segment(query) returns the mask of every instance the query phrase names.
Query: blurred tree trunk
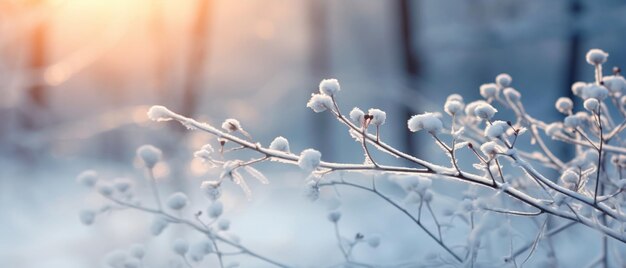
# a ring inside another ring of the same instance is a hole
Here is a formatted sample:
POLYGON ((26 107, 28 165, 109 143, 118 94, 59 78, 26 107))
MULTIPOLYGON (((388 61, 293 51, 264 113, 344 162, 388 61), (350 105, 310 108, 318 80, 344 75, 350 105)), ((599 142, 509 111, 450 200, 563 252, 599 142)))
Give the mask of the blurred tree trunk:
MULTIPOLYGON (((26 104, 21 108, 23 125, 26 130, 34 130, 40 128, 42 121, 40 117, 44 115, 45 110, 48 105, 46 97, 46 89, 43 78, 40 74, 42 74, 45 67, 47 54, 47 28, 46 21, 38 21, 33 27, 26 39, 26 45, 28 52, 27 69, 27 73, 35 73, 34 81, 29 81, 29 85, 26 89, 26 104)), ((40 0, 31 0, 29 3, 31 8, 37 8, 44 3, 40 0)))
POLYGON ((197 101, 201 94, 200 93, 204 85, 202 83, 209 59, 208 50, 209 52, 208 44, 210 32, 210 26, 213 4, 213 0, 199 0, 192 28, 192 32, 189 55, 188 64, 186 71, 187 76, 184 80, 182 101, 181 114, 185 116, 194 116, 197 106, 197 101))
MULTIPOLYGON (((417 80, 421 72, 421 67, 418 58, 416 51, 415 53, 414 38, 416 29, 414 20, 412 15, 412 11, 418 3, 417 1, 405 0, 399 0, 397 11, 400 25, 400 52, 404 73, 408 87, 413 90, 417 90, 418 85, 417 80)), ((405 137, 405 150, 411 154, 415 155, 417 151, 416 147, 415 136, 406 134, 405 137)), ((405 116, 406 120, 414 114, 409 107, 403 107, 403 113, 405 116)))
MULTIPOLYGON (((330 52, 328 36, 328 22, 327 9, 328 3, 324 0, 311 0, 309 3, 309 24, 310 38, 309 42, 310 50, 309 58, 312 81, 311 85, 317 85, 323 79, 330 78, 330 69, 331 65, 330 58, 330 52)), ((323 155, 327 156, 327 160, 333 160, 334 155, 332 143, 332 139, 327 138, 332 130, 329 117, 314 113, 310 113, 312 117, 309 126, 313 141, 314 148, 320 151, 323 155)), ((317 87, 312 87, 311 93, 318 92, 317 87)))

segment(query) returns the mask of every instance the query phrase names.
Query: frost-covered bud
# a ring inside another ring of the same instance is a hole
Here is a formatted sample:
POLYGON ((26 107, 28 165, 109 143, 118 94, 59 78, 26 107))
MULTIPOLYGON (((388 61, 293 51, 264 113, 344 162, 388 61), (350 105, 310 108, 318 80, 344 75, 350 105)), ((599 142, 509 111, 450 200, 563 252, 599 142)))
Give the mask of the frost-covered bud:
POLYGON ((601 86, 591 83, 592 84, 587 84, 584 88, 583 86, 582 96, 580 96, 584 99, 594 98, 599 100, 603 100, 609 96, 609 92, 605 87, 601 86))
POLYGON ((591 98, 590 98, 584 101, 584 108, 588 111, 592 113, 596 113, 597 112, 599 107, 599 103, 597 99, 591 98))
POLYGON ((159 122, 172 120, 175 114, 164 106, 154 105, 156 106, 152 106, 148 111, 147 114, 150 120, 156 121, 159 122))
POLYGON ((191 245, 189 249, 189 257, 195 262, 199 262, 203 260, 205 256, 213 252, 214 251, 213 246, 211 242, 206 240, 205 240, 198 242, 191 245))
POLYGON ((81 210, 79 213, 79 218, 82 224, 86 225, 90 225, 93 224, 94 221, 96 216, 96 212, 92 210, 84 209, 86 210, 81 210))
POLYGON ((485 128, 484 135, 489 138, 497 138, 501 136, 506 133, 506 131, 509 127, 508 123, 504 121, 498 120, 492 123, 485 128))
POLYGON ((444 108, 445 112, 452 116, 460 112, 464 109, 464 105, 461 101, 455 100, 449 100, 444 104, 444 108))
POLYGON ((341 216, 341 212, 337 211, 333 211, 329 213, 327 217, 328 217, 328 220, 334 223, 338 222, 340 220, 341 216))
POLYGON ((620 75, 614 75, 612 76, 607 76, 603 78, 603 82, 605 87, 612 93, 619 93, 623 94, 626 90, 626 80, 620 75))
POLYGON ((567 171, 563 172, 560 178, 564 183, 573 184, 577 183, 579 178, 579 175, 575 172, 571 170, 565 170, 567 171))
POLYGON ((510 86, 512 82, 512 78, 509 74, 503 73, 501 74, 499 74, 496 78, 496 82, 501 88, 505 88, 510 86))
POLYGON ((563 122, 563 125, 568 128, 576 128, 582 125, 582 122, 579 116, 575 115, 570 115, 565 118, 563 122))
POLYGON ((521 95, 516 89, 509 87, 504 89, 503 93, 506 99, 510 102, 517 102, 521 99, 521 95))
POLYGON ((556 101, 555 106, 558 111, 564 114, 568 114, 571 113, 573 106, 573 101, 569 98, 565 97, 561 97, 556 101))
POLYGON ((123 178, 119 178, 114 181, 113 186, 116 190, 122 193, 124 193, 128 191, 128 188, 129 190, 131 186, 131 182, 127 179, 123 178))
POLYGON ((488 103, 482 100, 478 100, 478 101, 471 102, 465 106, 465 114, 468 116, 474 116, 474 112, 476 108, 480 105, 484 104, 488 104, 488 103))
POLYGON ((230 221, 226 219, 220 219, 217 224, 218 225, 218 229, 222 231, 227 231, 230 227, 230 221))
POLYGON ((373 248, 377 248, 380 244, 380 237, 377 235, 371 235, 367 238, 367 242, 369 246, 373 248))
POLYGON ((144 165, 148 168, 152 168, 161 160, 162 154, 161 150, 151 145, 143 145, 137 149, 137 156, 143 161, 144 165))
POLYGON ((383 111, 378 109, 372 108, 368 110, 368 114, 370 115, 372 119, 371 119, 370 123, 374 125, 379 126, 384 124, 386 120, 386 113, 383 111))
POLYGON ((545 131, 546 135, 550 137, 552 137, 560 133, 563 127, 562 123, 558 122, 554 122, 556 123, 552 123, 546 126, 545 131))
POLYGON ((431 202, 433 198, 433 194, 432 191, 427 190, 423 193, 422 198, 422 200, 427 203, 430 203, 431 202))
POLYGON ((609 55, 609 54, 600 49, 591 49, 587 52, 586 56, 586 60, 589 64, 593 65, 597 65, 605 63, 609 55))
POLYGON ((109 197, 113 194, 114 190, 110 183, 106 182, 100 182, 99 184, 98 182, 97 189, 98 193, 99 193, 104 196, 109 197))
POLYGON ((325 79, 321 81, 319 85, 319 89, 321 93, 330 96, 334 96, 339 90, 340 92, 340 85, 337 79, 325 79))
POLYGON ((130 247, 129 252, 131 256, 137 259, 143 259, 143 258, 145 255, 145 248, 143 245, 139 244, 135 244, 130 247))
POLYGON ((222 215, 223 211, 223 206, 222 202, 218 201, 214 201, 209 207, 207 213, 208 211, 208 216, 211 218, 217 218, 222 215))
POLYGON ((357 107, 354 107, 349 114, 349 116, 352 122, 358 126, 362 126, 364 123, 364 115, 365 115, 363 111, 357 107))
POLYGON ((492 83, 487 83, 489 84, 484 84, 480 86, 480 95, 486 99, 488 99, 496 97, 498 93, 498 87, 496 84, 492 83))
POLYGON ((407 121, 407 125, 410 131, 415 132, 419 131, 423 129, 432 134, 438 133, 443 129, 443 125, 441 121, 435 113, 427 113, 429 112, 413 116, 407 121))
POLYGON ((575 82, 571 87, 572 93, 577 96, 582 97, 584 88, 587 84, 584 82, 575 82))
POLYGON ((218 200, 221 195, 220 182, 218 181, 205 181, 201 183, 201 188, 210 200, 218 200))
POLYGON ((485 103, 477 106, 474 111, 474 115, 484 120, 490 120, 494 116, 497 111, 494 107, 489 104, 485 103))
POLYGON ((158 216, 159 217, 154 218, 150 228, 150 232, 155 236, 157 236, 161 234, 165 228, 169 225, 169 221, 162 217, 158 216))
POLYGON ((230 119, 226 119, 222 124, 221 127, 228 132, 234 132, 242 129, 241 125, 239 121, 235 119, 229 118, 230 119))
POLYGON ((289 143, 287 139, 281 136, 280 136, 278 137, 277 137, 271 142, 269 147, 270 149, 284 152, 289 153, 290 151, 289 143))
POLYGON ((327 95, 319 94, 312 94, 312 95, 308 103, 307 102, 307 107, 311 108, 314 112, 319 113, 327 110, 328 109, 332 109, 333 105, 331 97, 327 95))
POLYGON ((167 199, 166 203, 169 208, 173 210, 180 210, 184 208, 188 203, 188 198, 185 194, 181 192, 178 192, 173 194, 167 199))
POLYGON ((493 141, 483 143, 480 147, 481 151, 487 156, 492 157, 501 152, 502 151, 500 147, 497 143, 493 141))
POLYGON ((141 264, 139 260, 135 259, 129 259, 124 263, 123 268, 140 268, 141 266, 141 264))
POLYGON ((456 94, 452 94, 447 97, 446 101, 458 101, 462 103, 464 102, 464 101, 463 97, 461 95, 454 93, 456 94))
POLYGON ((187 241, 183 239, 180 238, 175 240, 174 241, 172 244, 172 250, 177 254, 183 256, 186 254, 189 248, 189 245, 187 241))
POLYGON ((319 151, 312 149, 305 149, 305 150, 301 152, 298 162, 299 167, 304 170, 308 172, 315 170, 320 164, 321 162, 321 154, 319 151))
POLYGON ((80 173, 77 177, 77 182, 80 184, 91 188, 92 187, 97 183, 98 179, 98 175, 96 171, 92 170, 87 170, 80 173))

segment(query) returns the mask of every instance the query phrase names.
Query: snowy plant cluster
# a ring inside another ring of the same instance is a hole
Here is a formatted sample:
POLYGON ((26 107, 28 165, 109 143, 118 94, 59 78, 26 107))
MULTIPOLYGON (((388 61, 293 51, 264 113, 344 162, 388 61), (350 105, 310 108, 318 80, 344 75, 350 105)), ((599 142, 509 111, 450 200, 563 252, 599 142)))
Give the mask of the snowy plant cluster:
MULTIPOLYGON (((542 255, 540 267, 558 267, 558 249, 551 242, 552 237, 575 226, 597 235, 600 242, 596 245, 577 245, 594 248, 600 254, 585 265, 624 266, 623 247, 626 237, 625 189, 626 147, 622 133, 626 126, 626 81, 615 67, 607 77, 602 70, 609 53, 593 48, 585 57, 596 74, 593 82, 578 82, 572 85, 572 93, 584 106, 577 110, 572 99, 563 96, 556 101, 555 108, 564 116, 557 122, 543 122, 525 108, 522 94, 514 86, 512 76, 499 74, 494 82, 479 86, 481 100, 467 101, 458 94, 449 95, 443 106, 443 112, 426 112, 408 118, 406 135, 422 135, 432 141, 449 162, 435 163, 399 150, 384 140, 387 115, 383 110, 354 108, 346 115, 338 103, 341 87, 336 79, 323 80, 306 105, 316 113, 327 113, 343 125, 362 150, 364 161, 357 163, 328 162, 315 148, 293 152, 286 137, 276 137, 267 147, 253 139, 238 120, 228 119, 219 127, 177 114, 162 106, 152 106, 147 115, 154 121, 177 121, 191 130, 202 131, 215 137, 215 142, 198 149, 193 155, 221 171, 220 176, 197 185, 209 201, 207 209, 191 215, 178 214, 190 202, 185 193, 175 193, 162 200, 152 170, 161 159, 161 150, 149 145, 138 148, 137 154, 144 164, 156 206, 138 199, 129 181, 99 179, 94 171, 87 171, 78 176, 79 181, 110 201, 109 205, 98 211, 86 210, 79 213, 83 224, 92 224, 101 213, 118 207, 135 209, 153 215, 152 234, 159 235, 171 224, 184 225, 202 235, 203 239, 194 244, 178 239, 172 242, 172 251, 189 267, 201 267, 197 264, 210 256, 220 268, 229 266, 228 258, 234 254, 252 256, 265 266, 292 267, 277 256, 263 256, 248 248, 229 232, 229 222, 221 217, 224 208, 220 200, 223 185, 230 183, 240 186, 245 196, 252 197, 252 191, 247 181, 253 178, 266 185, 269 181, 254 165, 264 162, 297 166, 307 174, 306 195, 313 200, 319 199, 322 190, 338 191, 345 187, 370 193, 370 197, 379 199, 408 218, 416 228, 427 235, 437 247, 423 260, 400 264, 365 263, 355 258, 351 250, 360 244, 378 248, 382 237, 360 233, 352 237, 342 236, 339 227, 342 215, 337 209, 326 216, 336 229, 337 247, 345 258, 339 267, 420 267, 424 266, 511 267, 523 266, 536 255, 542 255), (433 185, 442 183, 467 185, 467 190, 456 197, 433 185), (374 150, 404 161, 408 165, 393 165, 375 157, 374 150), (400 196, 385 192, 379 185, 384 182, 396 184, 404 193, 400 196), (257 157, 242 159, 232 156, 232 151, 256 152, 257 157), (570 150, 571 158, 551 147, 570 150), (499 115, 504 111, 514 116, 507 118, 499 115), (344 174, 355 174, 349 179, 344 174)), ((142 267, 143 249, 137 245, 108 259, 110 267, 142 267)))

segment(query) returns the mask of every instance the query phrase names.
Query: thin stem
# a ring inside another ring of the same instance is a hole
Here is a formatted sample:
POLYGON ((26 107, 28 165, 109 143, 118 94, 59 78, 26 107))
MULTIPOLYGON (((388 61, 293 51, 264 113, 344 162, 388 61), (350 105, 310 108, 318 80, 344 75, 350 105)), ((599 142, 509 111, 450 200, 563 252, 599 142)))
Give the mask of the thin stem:
POLYGON ((162 211, 162 205, 157 185, 155 176, 152 168, 147 168, 147 172, 149 177, 150 182, 152 191, 159 211, 162 211))

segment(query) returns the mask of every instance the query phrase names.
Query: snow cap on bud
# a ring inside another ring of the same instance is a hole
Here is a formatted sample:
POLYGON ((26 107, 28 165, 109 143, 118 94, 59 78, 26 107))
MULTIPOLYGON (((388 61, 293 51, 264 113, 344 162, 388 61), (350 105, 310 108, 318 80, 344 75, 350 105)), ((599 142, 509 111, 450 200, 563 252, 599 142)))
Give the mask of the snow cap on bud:
POLYGON ((218 218, 223 212, 223 206, 222 202, 218 201, 214 201, 209 207, 207 212, 210 218, 218 218))
POLYGON ((481 151, 487 156, 492 157, 501 152, 500 146, 495 142, 493 141, 483 143, 480 147, 481 151))
POLYGON ((77 182, 80 184, 91 188, 92 187, 96 184, 98 179, 98 175, 96 171, 92 170, 87 170, 80 173, 77 177, 77 182))
POLYGON ((270 149, 284 152, 289 153, 290 151, 289 143, 287 139, 281 136, 280 136, 278 137, 277 137, 271 142, 269 147, 270 149))
POLYGON ((148 111, 147 114, 150 120, 156 121, 159 122, 172 120, 175 114, 164 106, 157 105, 153 105, 148 111))
POLYGON ((188 198, 185 194, 181 192, 178 192, 173 194, 168 198, 166 203, 169 208, 173 210, 180 210, 184 208, 188 203, 189 202, 188 198))
POLYGON ((474 112, 476 108, 480 105, 484 104, 488 104, 488 103, 482 100, 478 100, 468 103, 465 107, 465 114, 468 116, 472 117, 475 115, 474 112))
POLYGON ((312 94, 311 98, 310 99, 307 104, 307 107, 311 108, 314 112, 319 113, 327 110, 328 109, 332 109, 333 105, 333 103, 331 97, 327 95, 321 94, 312 94))
POLYGON ((607 76, 603 78, 603 82, 605 87, 610 91, 613 93, 618 93, 623 94, 626 90, 626 80, 620 75, 614 75, 610 76, 607 76))
POLYGON ((150 227, 150 232, 155 236, 156 236, 160 235, 167 226, 168 226, 169 222, 168 220, 160 216, 156 216, 158 217, 155 217, 150 227))
POLYGON ((321 154, 319 151, 312 149, 305 149, 305 150, 301 152, 298 162, 299 167, 304 170, 308 172, 315 170, 320 164, 321 162, 321 154))
POLYGON ((172 250, 177 254, 183 256, 186 254, 189 248, 189 245, 187 241, 183 239, 180 238, 175 240, 174 241, 172 245, 172 250))
POLYGON ((596 113, 598 111, 599 103, 597 99, 593 98, 590 98, 584 101, 584 108, 588 111, 592 113, 596 113))
POLYGON ((108 197, 112 195, 114 191, 114 189, 109 182, 99 182, 97 186, 97 191, 102 195, 108 197))
POLYGON ((564 114, 568 114, 571 113, 573 106, 573 101, 569 98, 565 97, 561 97, 556 101, 555 106, 558 111, 564 114))
POLYGON ((486 99, 495 98, 498 92, 498 87, 496 84, 492 83, 487 83, 489 84, 484 84, 480 86, 480 94, 486 99))
POLYGON ((497 111, 494 107, 487 103, 482 103, 484 104, 479 104, 474 110, 474 115, 484 120, 490 120, 494 116, 497 111))
POLYGON ((328 220, 334 223, 338 222, 340 220, 341 216, 341 212, 337 211, 333 211, 328 214, 328 220))
POLYGON ((449 99, 445 102, 444 107, 444 111, 450 115, 452 116, 460 112, 464 109, 464 105, 465 106, 463 102, 458 100, 451 100, 449 99))
POLYGON ((510 102, 518 102, 521 98, 521 94, 515 89, 511 87, 509 87, 504 89, 503 93, 506 99, 510 102))
POLYGON ((439 132, 443 129, 443 125, 441 121, 435 113, 427 113, 429 112, 421 114, 412 116, 407 122, 408 127, 410 131, 415 132, 422 130, 422 129, 427 131, 430 133, 435 134, 439 132))
POLYGON ((217 224, 219 229, 219 230, 223 231, 227 231, 229 229, 230 225, 230 221, 226 219, 220 219, 217 224))
POLYGON ((143 145, 137 149, 137 155, 143 162, 147 168, 152 168, 161 160, 162 154, 161 150, 151 145, 143 145))
POLYGON ((512 82, 512 78, 509 74, 503 73, 501 74, 499 74, 496 78, 496 82, 501 88, 505 88, 510 86, 512 82))
POLYGON ((383 111, 379 109, 372 108, 368 110, 368 114, 373 117, 372 118, 370 122, 370 123, 374 125, 379 126, 384 124, 386 120, 386 113, 383 111))
POLYGON ((555 122, 548 125, 547 126, 545 129, 545 131, 546 135, 552 137, 561 132, 562 128, 563 128, 563 124, 559 122, 555 122))
POLYGON ((504 121, 498 120, 490 124, 485 128, 484 134, 486 137, 493 138, 497 138, 506 133, 506 131, 509 127, 508 123, 504 121))
POLYGON ((79 218, 82 224, 86 225, 90 225, 93 224, 94 221, 96 216, 96 212, 92 210, 84 209, 86 210, 81 210, 79 213, 79 218))
POLYGON ((457 93, 449 95, 446 99, 446 101, 453 101, 453 100, 455 101, 464 102, 464 101, 463 97, 459 94, 455 94, 457 93))
POLYGON ((585 82, 582 82, 578 81, 580 82, 575 82, 571 87, 572 93, 577 96, 582 97, 584 87, 587 85, 585 82))
POLYGON ((598 85, 594 83, 590 83, 583 87, 581 97, 584 99, 595 98, 599 100, 603 100, 609 96, 609 92, 605 87, 598 85))
POLYGON ((131 185, 130 181, 128 179, 122 178, 118 178, 114 180, 113 186, 118 192, 124 193, 128 191, 129 188, 130 190, 131 185))
POLYGON ((352 122, 358 126, 362 126, 364 122, 364 112, 360 109, 358 107, 354 107, 349 114, 349 116, 352 122))
POLYGON ((579 175, 575 172, 571 170, 566 170, 561 176, 560 178, 564 183, 573 184, 577 183, 579 178, 579 175))
POLYGON ((230 119, 226 119, 222 124, 221 127, 228 132, 234 132, 242 129, 241 125, 239 121, 235 119, 229 118, 230 119))
POLYGON ((564 120, 563 125, 568 128, 576 128, 582 125, 582 122, 579 116, 575 115, 568 115, 564 120))
POLYGON ((218 181, 203 181, 201 185, 201 189, 202 189, 209 199, 214 201, 218 199, 221 195, 220 182, 218 181))
POLYGON ((607 60, 609 54, 604 51, 600 49, 591 49, 587 52, 586 56, 586 60, 589 64, 593 65, 597 65, 602 64, 607 60))
POLYGON ((189 256, 193 261, 198 262, 202 261, 206 255, 207 255, 213 252, 213 245, 210 241, 204 240, 199 242, 198 242, 191 245, 189 249, 189 256))
POLYGON ((325 79, 321 81, 319 85, 319 89, 321 93, 330 96, 334 96, 339 90, 340 92, 340 85, 337 79, 325 79))

